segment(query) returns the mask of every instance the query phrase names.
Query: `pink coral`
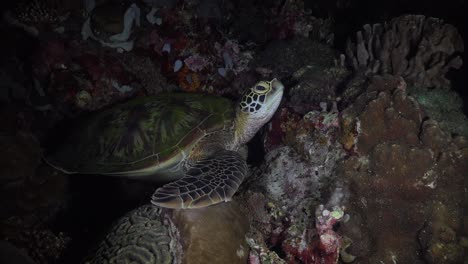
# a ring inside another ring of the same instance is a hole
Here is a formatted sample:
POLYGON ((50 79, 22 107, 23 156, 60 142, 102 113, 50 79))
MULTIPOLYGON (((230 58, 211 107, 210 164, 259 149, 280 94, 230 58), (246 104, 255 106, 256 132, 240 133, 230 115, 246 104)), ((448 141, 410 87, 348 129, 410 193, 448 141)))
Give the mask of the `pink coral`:
POLYGON ((184 62, 186 65, 191 71, 198 72, 202 70, 208 66, 209 62, 206 58, 201 56, 197 54, 194 54, 185 59, 184 62))
POLYGON ((340 235, 333 230, 334 225, 343 218, 344 214, 341 207, 334 207, 332 211, 326 210, 322 205, 317 209, 316 216, 316 229, 305 229, 300 237, 291 238, 283 242, 282 248, 287 255, 288 263, 296 263, 296 260, 300 260, 301 263, 310 264, 334 264, 338 263, 340 249, 342 248, 341 243, 342 240, 340 235))
POLYGON ((262 263, 260 261, 260 257, 256 254, 254 252, 250 252, 248 262, 250 264, 258 264, 262 263))
POLYGON ((338 111, 336 106, 336 102, 334 102, 331 110, 329 111, 326 110, 326 103, 324 107, 322 107, 322 111, 312 111, 308 113, 304 116, 304 119, 311 123, 314 128, 324 131, 335 128, 339 128, 340 124, 339 125, 338 111))
POLYGON ((298 115, 288 110, 288 108, 281 108, 276 112, 271 121, 268 125, 266 134, 264 138, 264 147, 266 151, 270 151, 280 146, 284 141, 287 135, 286 135, 288 131, 298 129, 300 123, 301 117, 298 115))

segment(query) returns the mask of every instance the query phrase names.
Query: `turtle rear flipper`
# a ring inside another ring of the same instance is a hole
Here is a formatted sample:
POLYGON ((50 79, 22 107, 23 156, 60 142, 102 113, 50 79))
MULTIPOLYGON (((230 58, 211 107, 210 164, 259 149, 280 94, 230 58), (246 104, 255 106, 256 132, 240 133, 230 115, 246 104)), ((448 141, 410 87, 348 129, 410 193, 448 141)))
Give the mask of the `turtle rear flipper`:
POLYGON ((174 182, 169 183, 156 190, 152 197, 152 204, 169 208, 197 208, 204 207, 226 201, 230 201, 233 195, 236 191, 246 175, 248 171, 246 161, 237 152, 224 150, 214 154, 212 157, 201 160, 197 162, 189 169, 184 177, 174 182))

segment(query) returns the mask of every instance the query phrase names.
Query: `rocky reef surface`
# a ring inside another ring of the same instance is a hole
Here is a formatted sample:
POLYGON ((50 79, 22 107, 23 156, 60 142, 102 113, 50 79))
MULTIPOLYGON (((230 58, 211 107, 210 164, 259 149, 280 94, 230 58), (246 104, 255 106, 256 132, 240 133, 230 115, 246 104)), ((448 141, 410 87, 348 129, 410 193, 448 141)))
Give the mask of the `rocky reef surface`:
POLYGON ((454 90, 447 73, 462 66, 463 39, 455 27, 439 19, 417 15, 404 15, 379 24, 367 25, 350 39, 344 51, 333 49, 332 20, 314 18, 301 0, 255 6, 251 3, 223 1, 162 1, 85 1, 85 5, 70 0, 58 5, 55 0, 33 5, 18 4, 6 14, 1 29, 12 36, 2 44, 4 59, 0 63, 0 118, 2 122, 0 129, 0 258, 26 263, 119 263, 125 261, 140 263, 326 263, 463 263, 467 261, 467 200, 465 175, 468 170, 468 120, 462 109, 462 101, 454 90), (260 79, 278 77, 286 85, 286 95, 276 114, 250 146, 254 151, 249 175, 232 202, 195 210, 167 210, 147 204, 154 186, 146 183, 100 177, 69 177, 51 168, 41 160, 43 149, 47 147, 46 135, 57 133, 56 125, 135 97, 175 91, 217 94, 237 99, 243 90, 260 79))

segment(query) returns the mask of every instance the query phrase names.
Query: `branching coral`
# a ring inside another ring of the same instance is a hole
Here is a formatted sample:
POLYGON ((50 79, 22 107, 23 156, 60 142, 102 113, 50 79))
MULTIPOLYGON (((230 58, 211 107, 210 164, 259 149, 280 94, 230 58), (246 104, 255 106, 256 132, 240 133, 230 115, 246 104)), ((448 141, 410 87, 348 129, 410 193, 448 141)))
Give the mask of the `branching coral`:
POLYGON ((356 43, 349 41, 346 50, 346 54, 349 65, 356 70, 363 70, 367 72, 380 74, 387 73, 403 77, 409 84, 418 87, 429 87, 446 88, 450 87, 450 81, 444 77, 451 68, 459 69, 462 64, 462 58, 456 54, 464 50, 462 37, 454 26, 445 23, 440 19, 418 15, 407 15, 392 19, 390 22, 382 24, 366 25, 356 35, 356 43))

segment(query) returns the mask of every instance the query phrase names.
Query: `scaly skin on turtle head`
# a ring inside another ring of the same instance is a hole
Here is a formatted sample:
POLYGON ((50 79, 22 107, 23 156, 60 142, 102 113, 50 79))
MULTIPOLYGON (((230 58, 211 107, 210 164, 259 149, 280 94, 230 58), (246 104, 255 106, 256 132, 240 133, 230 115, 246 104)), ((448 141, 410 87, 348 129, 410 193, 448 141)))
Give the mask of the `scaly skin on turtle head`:
POLYGON ((276 79, 269 81, 261 81, 257 83, 252 87, 246 91, 241 100, 235 122, 235 133, 234 144, 236 148, 244 144, 250 140, 260 128, 270 120, 276 111, 281 101, 283 93, 284 87, 282 83, 276 79))

